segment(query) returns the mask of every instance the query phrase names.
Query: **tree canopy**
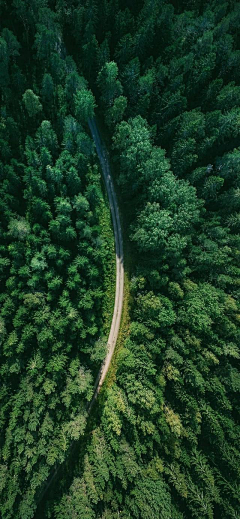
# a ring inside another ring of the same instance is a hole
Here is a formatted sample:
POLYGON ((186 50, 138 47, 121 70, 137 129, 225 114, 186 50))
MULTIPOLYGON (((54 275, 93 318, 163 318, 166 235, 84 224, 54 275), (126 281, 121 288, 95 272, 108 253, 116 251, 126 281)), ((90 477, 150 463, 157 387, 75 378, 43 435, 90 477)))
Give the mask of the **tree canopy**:
POLYGON ((68 1, 64 0, 0 1, 0 93, 1 97, 0 138, 1 155, 0 166, 0 272, 1 278, 0 303, 0 425, 0 508, 3 519, 55 518, 100 519, 237 519, 240 515, 239 489, 240 477, 239 335, 240 125, 240 49, 239 42, 240 2, 222 0, 140 0, 68 1), (88 128, 88 120, 96 116, 103 140, 107 143, 110 164, 119 205, 124 238, 126 285, 122 326, 112 368, 88 422, 86 409, 94 390, 94 384, 106 351, 106 339, 111 321, 115 287, 114 244, 109 207, 92 138, 88 128), (57 478, 47 485, 56 468, 61 467, 57 478))

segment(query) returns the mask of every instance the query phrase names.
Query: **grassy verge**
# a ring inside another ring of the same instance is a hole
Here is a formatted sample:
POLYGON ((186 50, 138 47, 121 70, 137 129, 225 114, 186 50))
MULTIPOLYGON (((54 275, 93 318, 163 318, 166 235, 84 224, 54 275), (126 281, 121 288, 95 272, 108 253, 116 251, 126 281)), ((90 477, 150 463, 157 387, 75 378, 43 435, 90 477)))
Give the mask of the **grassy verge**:
POLYGON ((124 343, 129 333, 129 326, 130 322, 129 311, 129 301, 130 297, 129 290, 129 280, 128 275, 129 274, 125 273, 124 278, 124 295, 122 315, 119 333, 112 360, 106 377, 104 390, 106 389, 114 383, 116 379, 116 375, 118 364, 118 355, 121 349, 124 345, 124 343))
POLYGON ((102 192, 103 194, 101 202, 101 207, 99 213, 99 219, 100 235, 104 243, 106 251, 106 258, 104 262, 104 296, 102 312, 102 322, 103 320, 102 333, 104 336, 108 336, 110 328, 109 327, 109 322, 111 322, 113 313, 115 297, 116 268, 114 236, 111 218, 111 214, 109 204, 105 187, 102 181, 102 192))

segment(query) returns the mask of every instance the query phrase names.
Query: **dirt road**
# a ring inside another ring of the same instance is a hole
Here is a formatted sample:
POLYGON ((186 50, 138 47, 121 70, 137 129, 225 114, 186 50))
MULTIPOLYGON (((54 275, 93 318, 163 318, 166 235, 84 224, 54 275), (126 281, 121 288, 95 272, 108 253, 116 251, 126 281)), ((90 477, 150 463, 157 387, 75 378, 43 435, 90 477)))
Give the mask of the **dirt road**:
POLYGON ((111 176, 109 162, 107 152, 101 140, 95 119, 89 119, 88 122, 91 133, 94 141, 101 166, 104 179, 107 191, 110 206, 113 225, 115 241, 116 263, 116 285, 114 311, 107 346, 107 354, 95 382, 94 394, 88 408, 89 413, 93 404, 96 399, 107 374, 114 351, 118 335, 120 324, 123 303, 124 283, 123 249, 122 234, 119 213, 116 196, 111 176))

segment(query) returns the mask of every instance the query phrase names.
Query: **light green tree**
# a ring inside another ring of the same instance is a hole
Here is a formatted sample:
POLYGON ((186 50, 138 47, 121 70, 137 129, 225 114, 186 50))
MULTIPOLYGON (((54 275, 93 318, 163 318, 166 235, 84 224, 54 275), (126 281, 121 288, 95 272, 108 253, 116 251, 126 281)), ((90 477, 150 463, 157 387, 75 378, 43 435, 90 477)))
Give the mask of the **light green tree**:
POLYGON ((31 89, 27 89, 23 95, 23 101, 26 109, 30 117, 35 117, 38 113, 42 111, 42 105, 39 100, 39 96, 36 95, 31 89))

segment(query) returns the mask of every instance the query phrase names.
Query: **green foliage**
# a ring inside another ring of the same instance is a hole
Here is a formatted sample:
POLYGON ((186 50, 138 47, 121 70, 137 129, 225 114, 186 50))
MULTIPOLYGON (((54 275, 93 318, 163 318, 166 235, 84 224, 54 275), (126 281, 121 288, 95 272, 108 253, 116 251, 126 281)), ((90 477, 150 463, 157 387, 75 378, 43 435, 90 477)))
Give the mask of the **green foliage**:
POLYGON ((97 80, 99 87, 101 90, 101 98, 103 103, 108 107, 113 105, 114 100, 122 94, 122 87, 120 82, 117 78, 118 74, 118 65, 113 61, 105 64, 99 73, 97 80))
POLYGON ((123 96, 118 96, 114 101, 113 105, 108 110, 106 116, 106 121, 108 125, 108 126, 113 128, 115 124, 120 122, 123 118, 124 113, 127 107, 127 98, 123 96))
POLYGON ((67 472, 37 514, 42 517, 93 519, 133 518, 210 519, 230 519, 239 517, 239 393, 240 389, 239 354, 240 100, 239 2, 189 0, 182 2, 117 2, 113 0, 77 2, 38 0, 26 1, 0 2, 0 14, 4 24, 0 37, 0 87, 1 91, 0 136, 1 153, 0 174, 1 243, 0 250, 1 432, 1 511, 3 519, 33 517, 38 497, 53 467, 66 459, 71 441, 79 440, 80 461, 70 460, 75 472, 72 480, 67 472), (95 378, 106 351, 107 326, 103 326, 103 315, 110 319, 114 289, 107 286, 113 267, 113 242, 91 138, 85 129, 98 104, 101 123, 105 121, 112 139, 111 161, 117 188, 125 240, 125 267, 131 283, 129 329, 115 362, 116 370, 106 385, 86 435, 86 406, 91 398, 95 378))
POLYGON ((75 94, 74 93, 75 107, 75 113, 78 119, 79 120, 86 123, 88 119, 93 117, 94 115, 94 110, 96 106, 93 95, 90 90, 82 89, 75 94))
POLYGON ((35 117, 37 113, 38 113, 42 110, 42 106, 39 100, 39 98, 31 89, 27 89, 23 95, 23 101, 25 105, 27 111, 30 117, 35 117))
POLYGON ((76 112, 78 119, 84 122, 94 115, 95 100, 83 76, 74 77, 76 66, 72 58, 67 57, 62 45, 61 34, 55 15, 46 3, 36 1, 25 10, 22 2, 13 2, 11 16, 18 38, 6 27, 1 34, 1 94, 5 104, 1 108, 0 136, 3 160, 0 164, 1 234, 0 269, 1 280, 0 343, 1 410, 0 414, 1 430, 1 517, 29 518, 34 515, 37 501, 53 467, 65 460, 72 442, 80 439, 84 435, 87 415, 86 408, 93 394, 94 379, 105 354, 103 343, 103 305, 105 306, 109 280, 107 269, 108 262, 112 260, 110 215, 105 223, 105 236, 99 235, 102 224, 102 208, 108 214, 102 192, 100 178, 90 137, 73 116, 74 94, 76 99, 76 112))

